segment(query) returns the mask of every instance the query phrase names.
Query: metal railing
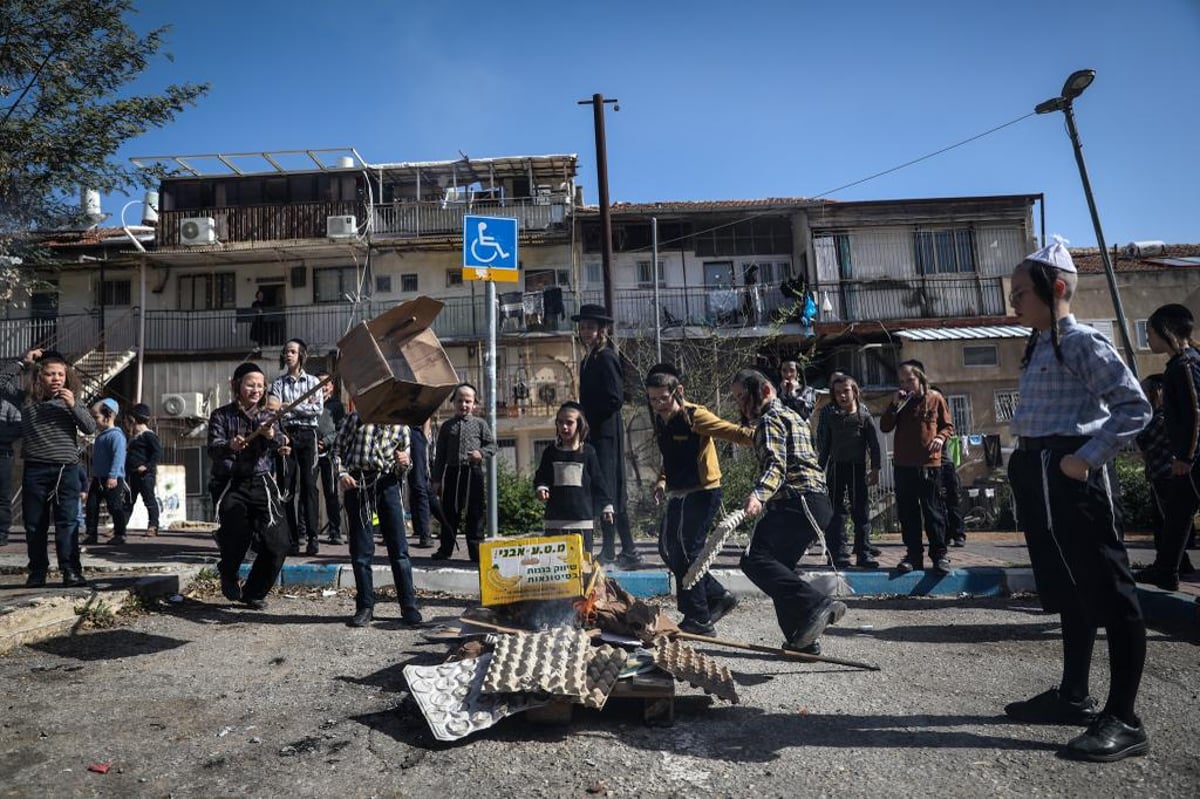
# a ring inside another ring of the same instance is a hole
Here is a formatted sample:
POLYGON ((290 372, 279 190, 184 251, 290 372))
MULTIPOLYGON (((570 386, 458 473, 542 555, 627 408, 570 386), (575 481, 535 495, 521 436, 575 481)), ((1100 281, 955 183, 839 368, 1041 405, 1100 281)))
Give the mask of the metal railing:
POLYGON ((468 214, 514 218, 520 220, 521 231, 546 230, 565 223, 569 207, 567 201, 538 198, 520 198, 501 202, 492 200, 458 203, 424 202, 409 201, 378 205, 373 208, 372 235, 378 237, 397 237, 435 235, 461 235, 463 230, 463 217, 468 214))
MULTIPOLYGON (((266 309, 259 326, 245 309, 194 311, 149 311, 146 316, 147 351, 159 353, 223 352, 243 354, 257 347, 276 347, 294 335, 304 338, 314 349, 331 349, 352 324, 373 318, 396 303, 366 300, 355 305, 347 302, 266 309)), ((833 310, 819 314, 820 321, 943 318, 1004 315, 1005 309, 1001 278, 969 278, 931 280, 843 283, 816 293, 819 306, 828 298, 833 310)), ((666 329, 688 326, 729 329, 799 321, 803 301, 785 295, 776 286, 663 288, 658 291, 659 324, 666 329)), ((95 348, 99 341, 99 320, 95 312, 50 317, 34 317, 0 320, 0 357, 17 357, 32 346, 50 342, 65 353, 81 353, 95 348)), ((503 292, 498 299, 501 335, 568 332, 574 327, 569 320, 581 304, 604 302, 601 289, 588 289, 576 295, 564 289, 562 316, 544 315, 541 292, 503 292)), ((446 342, 482 339, 486 334, 486 313, 481 296, 442 297, 443 309, 432 325, 435 333, 446 342)), ((649 330, 655 327, 655 291, 648 287, 621 287, 616 293, 614 315, 618 331, 649 330)), ((105 339, 110 351, 136 347, 137 313, 134 307, 109 324, 105 339)))

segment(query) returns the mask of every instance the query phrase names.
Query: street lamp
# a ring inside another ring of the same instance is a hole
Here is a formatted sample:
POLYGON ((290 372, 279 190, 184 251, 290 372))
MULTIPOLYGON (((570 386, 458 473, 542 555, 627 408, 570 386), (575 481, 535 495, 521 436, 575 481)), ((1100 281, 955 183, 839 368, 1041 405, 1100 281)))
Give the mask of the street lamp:
POLYGON ((1073 72, 1066 80, 1059 96, 1044 101, 1035 107, 1035 113, 1040 114, 1062 111, 1065 117, 1083 187, 1088 204, 1101 258, 1110 290, 1128 366, 1136 378, 1138 373, 1134 350, 1127 326, 1113 267, 1107 250, 1084 159, 1073 112, 1073 101, 1082 94, 1095 79, 1095 70, 1085 69, 1073 72))

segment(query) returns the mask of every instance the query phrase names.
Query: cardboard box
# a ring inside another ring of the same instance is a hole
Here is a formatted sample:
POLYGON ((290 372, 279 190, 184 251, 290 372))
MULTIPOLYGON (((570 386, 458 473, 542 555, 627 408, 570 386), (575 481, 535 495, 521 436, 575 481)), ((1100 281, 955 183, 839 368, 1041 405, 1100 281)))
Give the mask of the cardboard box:
POLYGON ((420 425, 434 413, 452 393, 460 379, 436 336, 429 328, 444 304, 429 297, 419 297, 395 307, 368 322, 359 323, 338 342, 340 353, 337 372, 361 417, 368 423, 420 425))

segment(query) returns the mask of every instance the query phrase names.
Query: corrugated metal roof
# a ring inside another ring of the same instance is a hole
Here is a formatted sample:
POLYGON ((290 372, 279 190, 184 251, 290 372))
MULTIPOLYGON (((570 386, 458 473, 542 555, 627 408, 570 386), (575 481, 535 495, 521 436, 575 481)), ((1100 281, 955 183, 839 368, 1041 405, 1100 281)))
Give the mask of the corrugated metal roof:
POLYGON ((924 341, 1017 338, 1027 337, 1032 329, 1023 326, 1015 325, 999 326, 966 327, 944 328, 919 328, 897 331, 895 335, 904 339, 924 341))

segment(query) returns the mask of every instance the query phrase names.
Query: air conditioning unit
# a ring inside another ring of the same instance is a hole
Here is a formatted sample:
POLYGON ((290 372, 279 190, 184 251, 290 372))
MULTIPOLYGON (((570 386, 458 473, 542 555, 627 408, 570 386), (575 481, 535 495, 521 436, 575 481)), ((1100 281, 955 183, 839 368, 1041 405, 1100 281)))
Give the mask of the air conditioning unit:
POLYGON ((350 238, 357 235, 356 219, 354 215, 339 215, 327 217, 327 237, 331 239, 346 238, 350 238))
POLYGON ((216 229, 216 221, 211 216, 201 218, 185 218, 180 223, 180 235, 181 243, 187 246, 214 244, 217 240, 216 229))
POLYGON ((189 392, 185 393, 172 393, 162 395, 160 405, 163 416, 173 418, 200 418, 207 415, 205 394, 197 392, 189 392))

